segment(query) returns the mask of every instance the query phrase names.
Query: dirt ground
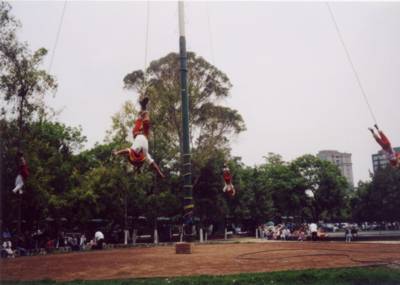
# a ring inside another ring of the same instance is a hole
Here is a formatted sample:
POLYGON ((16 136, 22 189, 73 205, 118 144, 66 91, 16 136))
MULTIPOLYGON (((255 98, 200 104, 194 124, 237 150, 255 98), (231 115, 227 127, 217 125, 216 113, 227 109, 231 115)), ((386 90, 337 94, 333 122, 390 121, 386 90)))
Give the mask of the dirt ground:
POLYGON ((400 244, 349 243, 339 242, 268 242, 264 243, 248 243, 195 245, 193 254, 187 255, 176 255, 174 246, 165 246, 141 248, 118 249, 99 251, 64 253, 43 256, 23 257, 1 260, 1 280, 31 280, 50 279, 62 281, 79 279, 90 280, 147 277, 164 277, 198 275, 214 275, 233 274, 247 272, 260 272, 316 268, 325 268, 359 266, 379 264, 400 264, 400 244))

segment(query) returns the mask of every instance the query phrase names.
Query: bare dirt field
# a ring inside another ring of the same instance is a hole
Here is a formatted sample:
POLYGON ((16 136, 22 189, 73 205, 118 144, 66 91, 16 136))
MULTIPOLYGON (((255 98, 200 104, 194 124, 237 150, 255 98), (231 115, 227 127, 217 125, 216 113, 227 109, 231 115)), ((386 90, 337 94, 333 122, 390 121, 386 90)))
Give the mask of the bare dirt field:
POLYGON ((266 243, 246 243, 195 245, 193 253, 188 255, 176 255, 174 246, 165 246, 142 248, 114 249, 110 250, 47 255, 46 256, 21 257, 13 259, 2 259, 0 265, 1 280, 33 280, 50 279, 62 281, 79 279, 90 280, 148 277, 164 277, 196 275, 219 275, 249 272, 260 272, 317 268, 326 268, 360 266, 380 264, 400 264, 400 244, 351 243, 335 242, 268 242, 266 243))

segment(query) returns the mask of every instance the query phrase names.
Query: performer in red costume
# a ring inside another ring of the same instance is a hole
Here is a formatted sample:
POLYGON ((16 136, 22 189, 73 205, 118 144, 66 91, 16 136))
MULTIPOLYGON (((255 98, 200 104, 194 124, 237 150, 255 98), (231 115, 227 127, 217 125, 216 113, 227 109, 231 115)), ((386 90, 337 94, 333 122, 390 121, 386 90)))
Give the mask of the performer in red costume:
POLYGON ((232 183, 232 175, 228 166, 227 165, 226 161, 224 164, 223 172, 223 176, 225 184, 224 189, 223 187, 223 192, 226 192, 229 196, 233 197, 235 194, 235 189, 232 183))
POLYGON ((400 153, 396 153, 392 147, 390 142, 389 140, 384 133, 380 130, 376 124, 374 126, 379 134, 376 134, 372 128, 369 128, 373 136, 384 152, 386 157, 389 161, 392 166, 395 167, 400 168, 400 153))
POLYGON ((27 179, 29 175, 29 171, 27 163, 23 155, 23 153, 19 151, 17 154, 17 158, 18 162, 19 173, 16 178, 15 181, 15 188, 11 191, 15 193, 22 194, 23 192, 23 190, 22 189, 26 182, 26 178, 27 179))
POLYGON ((149 112, 146 110, 149 99, 146 95, 145 97, 140 98, 139 102, 141 106, 141 110, 137 119, 136 119, 134 127, 132 131, 134 140, 132 146, 128 148, 113 152, 114 155, 122 155, 127 156, 129 162, 135 167, 136 171, 140 171, 140 170, 144 163, 146 161, 161 178, 165 177, 161 171, 159 167, 154 161, 148 151, 148 138, 150 131, 150 121, 149 112))

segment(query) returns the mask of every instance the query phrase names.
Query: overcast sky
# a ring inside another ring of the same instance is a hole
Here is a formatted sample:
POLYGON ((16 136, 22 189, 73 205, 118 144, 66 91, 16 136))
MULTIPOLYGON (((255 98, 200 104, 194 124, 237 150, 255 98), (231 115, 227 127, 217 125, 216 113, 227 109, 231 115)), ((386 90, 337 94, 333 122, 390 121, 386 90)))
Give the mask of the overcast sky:
MULTIPOLYGON (((264 162, 263 156, 270 152, 281 154, 285 160, 291 160, 306 153, 315 154, 320 150, 330 149, 351 153, 355 181, 368 179, 368 172, 372 167, 371 157, 379 148, 367 130, 373 121, 339 39, 325 2, 188 2, 186 6, 186 28, 188 49, 202 56, 227 74, 233 85, 231 96, 223 103, 241 112, 248 130, 232 140, 233 155, 242 157, 244 163, 250 166, 264 162)), ((91 147, 96 141, 101 142, 111 125, 111 117, 127 99, 137 100, 133 93, 123 90, 123 78, 127 73, 144 67, 145 55, 146 2, 67 2, 64 20, 51 71, 58 79, 59 87, 56 97, 47 99, 48 103, 57 109, 64 109, 58 119, 70 126, 82 126, 84 135, 88 137, 87 147, 91 147)), ((346 45, 380 126, 390 137, 394 146, 400 146, 400 110, 400 2, 358 2, 354 3, 332 2, 331 6, 346 45)), ((20 39, 28 42, 32 49, 46 47, 52 54, 64 2, 19 2, 12 2, 13 13, 22 23, 20 39)), ((149 28, 148 61, 157 59, 172 51, 178 52, 177 2, 150 2, 149 7, 149 28)), ((49 66, 50 55, 43 66, 49 66)))

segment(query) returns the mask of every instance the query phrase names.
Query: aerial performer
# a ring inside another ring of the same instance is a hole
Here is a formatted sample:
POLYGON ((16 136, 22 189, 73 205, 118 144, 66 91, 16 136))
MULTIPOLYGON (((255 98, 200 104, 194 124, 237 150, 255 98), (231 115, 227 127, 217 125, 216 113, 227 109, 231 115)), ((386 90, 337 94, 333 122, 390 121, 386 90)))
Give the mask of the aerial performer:
POLYGON ((149 99, 146 95, 139 97, 139 103, 141 107, 141 111, 139 113, 132 130, 133 136, 133 145, 129 148, 123 149, 113 152, 114 155, 122 155, 127 157, 129 162, 134 166, 135 172, 139 172, 145 161, 149 164, 152 169, 162 178, 166 177, 161 171, 159 167, 152 158, 148 151, 148 139, 150 131, 150 120, 149 113, 147 110, 147 106, 149 99))
POLYGON ((17 194, 22 194, 23 192, 22 188, 25 184, 26 180, 27 179, 29 175, 29 171, 27 163, 22 152, 18 150, 17 156, 17 160, 19 172, 15 180, 15 188, 11 191, 17 194))
POLYGON ((384 133, 380 130, 376 124, 374 126, 379 134, 376 134, 372 128, 369 128, 373 136, 384 152, 386 157, 389 161, 392 166, 395 167, 400 168, 400 153, 396 153, 394 149, 393 149, 389 140, 384 133))
POLYGON ((235 189, 232 183, 232 175, 228 166, 226 162, 224 164, 223 173, 223 177, 225 184, 223 190, 223 192, 226 192, 229 196, 233 197, 235 194, 235 189))

